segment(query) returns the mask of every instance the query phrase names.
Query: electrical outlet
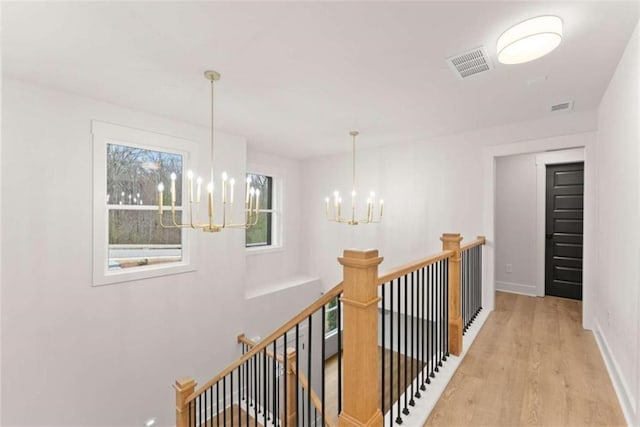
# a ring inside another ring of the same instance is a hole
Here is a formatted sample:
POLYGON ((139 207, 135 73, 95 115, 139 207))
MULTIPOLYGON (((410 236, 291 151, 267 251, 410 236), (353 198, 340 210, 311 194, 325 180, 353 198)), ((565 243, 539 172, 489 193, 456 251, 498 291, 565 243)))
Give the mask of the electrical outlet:
POLYGON ((508 273, 512 273, 513 271, 512 264, 506 264, 506 272, 508 273))

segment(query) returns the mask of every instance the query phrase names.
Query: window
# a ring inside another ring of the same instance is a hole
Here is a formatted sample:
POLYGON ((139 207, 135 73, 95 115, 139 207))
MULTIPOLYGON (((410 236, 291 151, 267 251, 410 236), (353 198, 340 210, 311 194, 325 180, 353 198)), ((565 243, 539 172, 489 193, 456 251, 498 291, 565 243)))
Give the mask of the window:
POLYGON ((325 337, 329 336, 337 332, 338 308, 337 300, 338 296, 325 305, 325 337))
MULTIPOLYGON (((94 285, 98 285, 157 276, 191 270, 187 234, 182 229, 162 228, 158 220, 157 186, 161 182, 168 184, 172 173, 176 173, 176 221, 180 221, 182 212, 182 176, 191 153, 192 143, 173 137, 94 121, 92 127, 94 139, 94 285)), ((172 222, 170 210, 165 208, 162 221, 167 224, 172 222)), ((170 206, 169 192, 165 192, 163 205, 170 206)))
POLYGON ((277 227, 275 217, 277 213, 274 208, 274 177, 255 173, 247 173, 247 178, 251 180, 251 186, 257 190, 260 190, 260 211, 256 225, 246 230, 246 247, 249 248, 271 246, 275 246, 277 242, 275 231, 277 227))
MULTIPOLYGON (((108 271, 150 265, 182 261, 182 248, 181 229, 166 229, 159 226, 158 215, 157 185, 161 182, 169 183, 171 173, 176 173, 176 217, 179 222, 181 214, 181 196, 183 161, 183 155, 147 149, 132 146, 107 143, 107 177, 106 200, 108 215, 108 271)), ((171 223, 170 212, 165 210, 163 224, 171 223)), ((164 205, 170 205, 169 195, 166 191, 164 205)))

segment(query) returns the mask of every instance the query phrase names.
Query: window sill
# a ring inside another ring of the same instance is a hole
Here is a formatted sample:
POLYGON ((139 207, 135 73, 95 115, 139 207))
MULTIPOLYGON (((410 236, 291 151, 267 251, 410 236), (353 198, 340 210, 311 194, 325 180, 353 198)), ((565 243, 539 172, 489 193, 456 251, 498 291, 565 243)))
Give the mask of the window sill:
POLYGON ((259 255, 273 253, 282 252, 284 251, 284 247, 280 245, 281 246, 276 246, 272 245, 268 246, 246 247, 246 254, 249 255, 259 255))

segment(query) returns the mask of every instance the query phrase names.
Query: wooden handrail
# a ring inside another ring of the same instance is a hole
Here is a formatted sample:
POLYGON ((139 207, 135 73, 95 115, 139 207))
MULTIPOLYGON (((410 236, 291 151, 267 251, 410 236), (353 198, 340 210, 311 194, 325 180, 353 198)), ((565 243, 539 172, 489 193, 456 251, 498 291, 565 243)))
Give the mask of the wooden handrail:
POLYGON ((379 277, 377 282, 378 286, 384 285, 384 284, 401 277, 411 272, 437 262, 441 260, 449 258, 453 256, 455 252, 451 250, 446 250, 439 253, 395 269, 380 276, 379 277))
MULTIPOLYGON (((251 347, 252 348, 257 344, 256 342, 248 338, 243 334, 242 334, 237 337, 237 342, 240 343, 244 343, 251 347)), ((275 359, 279 362, 284 364, 285 361, 283 356, 276 354, 275 359)), ((274 355, 272 351, 268 350, 266 352, 267 356, 273 359, 274 355)))
POLYGON ((474 247, 486 244, 486 240, 485 236, 478 236, 476 240, 470 242, 463 245, 461 245, 460 249, 461 251, 465 251, 474 247))
POLYGON ((264 349, 274 341, 286 333, 296 325, 314 313, 343 292, 343 283, 341 282, 323 295, 317 300, 294 317, 263 340, 255 345, 251 350, 230 365, 203 385, 186 398, 185 404, 187 404, 195 399, 206 390, 215 384, 234 370, 264 349))

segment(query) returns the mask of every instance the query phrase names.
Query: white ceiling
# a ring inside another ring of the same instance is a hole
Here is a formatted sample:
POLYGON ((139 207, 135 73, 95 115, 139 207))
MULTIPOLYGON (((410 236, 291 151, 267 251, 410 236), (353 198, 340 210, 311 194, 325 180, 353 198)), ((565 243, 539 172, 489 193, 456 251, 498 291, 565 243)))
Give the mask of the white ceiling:
POLYGON ((512 2, 388 2, 142 2, 2 3, 2 63, 6 76, 189 122, 208 126, 209 86, 202 73, 212 68, 223 74, 216 95, 216 128, 247 137, 250 148, 301 159, 350 150, 349 129, 361 130, 360 147, 420 140, 433 136, 543 117, 553 103, 574 99, 576 111, 596 108, 640 14, 640 2, 562 2, 548 1, 512 2), (515 23, 542 14, 556 14, 564 20, 563 44, 548 56, 528 64, 505 66, 496 62, 495 43, 500 33, 515 23), (495 71, 458 81, 447 66, 444 58, 484 44, 495 65, 495 71), (548 76, 544 82, 527 86, 527 80, 548 76))

